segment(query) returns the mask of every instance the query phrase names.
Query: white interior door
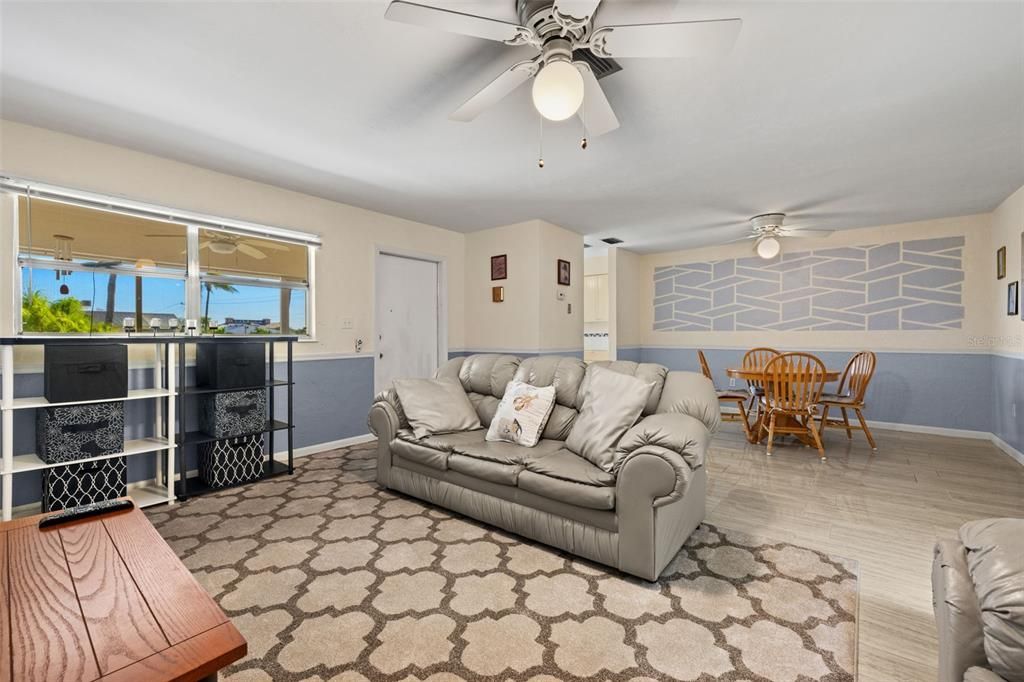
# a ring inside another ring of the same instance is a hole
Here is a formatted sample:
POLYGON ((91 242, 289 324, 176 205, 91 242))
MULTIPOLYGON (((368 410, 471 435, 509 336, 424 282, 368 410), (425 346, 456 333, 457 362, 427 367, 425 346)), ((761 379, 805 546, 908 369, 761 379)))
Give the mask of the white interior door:
POLYGON ((439 263, 412 258, 380 253, 376 262, 376 330, 375 387, 378 392, 390 387, 394 379, 431 377, 439 363, 439 263))

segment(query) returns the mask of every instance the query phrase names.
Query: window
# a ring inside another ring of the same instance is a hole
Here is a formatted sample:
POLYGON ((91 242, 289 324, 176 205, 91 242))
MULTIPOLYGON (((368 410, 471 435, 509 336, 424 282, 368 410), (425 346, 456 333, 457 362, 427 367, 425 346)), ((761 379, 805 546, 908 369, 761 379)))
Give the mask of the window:
MULTIPOLYGON (((126 317, 140 330, 148 330, 153 322, 167 330, 173 320, 197 319, 202 332, 220 334, 278 334, 311 335, 311 253, 317 242, 314 236, 290 232, 304 239, 275 238, 272 228, 253 227, 248 231, 236 224, 213 227, 210 222, 134 204, 130 208, 46 193, 45 198, 22 191, 18 197, 18 226, 17 271, 21 295, 20 328, 23 333, 117 333, 123 329, 126 317)), ((0 181, 9 191, 10 182, 0 181)))
POLYGON ((308 255, 306 247, 263 238, 243 236, 209 230, 199 230, 199 264, 201 288, 201 326, 204 331, 219 334, 261 334, 276 333, 305 335, 307 331, 306 317, 308 278, 308 255))

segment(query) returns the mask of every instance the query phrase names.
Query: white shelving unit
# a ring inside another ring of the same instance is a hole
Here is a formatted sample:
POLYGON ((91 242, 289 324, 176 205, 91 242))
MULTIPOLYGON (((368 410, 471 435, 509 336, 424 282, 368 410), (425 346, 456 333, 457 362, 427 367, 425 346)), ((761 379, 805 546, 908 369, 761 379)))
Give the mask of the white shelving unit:
POLYGON ((165 503, 173 504, 175 500, 174 490, 176 453, 176 379, 178 375, 175 352, 169 352, 169 345, 181 341, 172 337, 139 337, 124 339, 95 339, 107 343, 151 344, 154 348, 153 388, 130 389, 126 397, 115 400, 96 400, 76 402, 51 403, 41 396, 14 397, 14 345, 45 345, 49 343, 91 343, 90 339, 55 339, 24 337, 0 340, 0 485, 2 520, 12 519, 15 478, 18 474, 85 462, 144 455, 157 456, 157 478, 152 481, 130 485, 128 493, 139 507, 165 503), (159 435, 125 441, 125 448, 119 453, 54 464, 45 463, 34 453, 14 455, 14 413, 18 410, 116 401, 155 400, 157 404, 154 432, 159 435), (161 452, 164 456, 161 467, 161 452))

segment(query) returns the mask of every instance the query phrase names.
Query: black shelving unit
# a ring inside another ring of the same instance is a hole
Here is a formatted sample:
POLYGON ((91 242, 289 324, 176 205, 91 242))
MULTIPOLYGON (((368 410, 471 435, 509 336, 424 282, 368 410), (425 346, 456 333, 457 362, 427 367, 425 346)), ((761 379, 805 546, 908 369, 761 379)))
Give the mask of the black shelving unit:
MULTIPOLYGON (((178 391, 176 396, 178 421, 178 465, 179 477, 175 484, 175 495, 180 501, 225 487, 211 488, 199 479, 197 475, 188 475, 186 463, 186 450, 199 444, 222 440, 200 431, 188 431, 186 423, 186 408, 190 397, 202 394, 267 389, 269 417, 264 429, 231 437, 265 435, 266 455, 261 480, 294 472, 293 424, 293 393, 294 385, 293 362, 293 347, 298 337, 290 336, 263 336, 235 338, 216 336, 184 337, 178 345, 178 391), (262 342, 267 346, 268 375, 266 381, 261 385, 223 389, 188 386, 186 369, 187 347, 210 343, 224 344, 262 342), (276 377, 275 347, 282 343, 286 345, 286 376, 283 380, 276 377), (284 421, 275 419, 276 388, 286 388, 286 416, 284 421), (275 433, 285 432, 287 443, 287 463, 275 459, 275 433)), ((237 485, 245 485, 254 481, 248 481, 237 485)))

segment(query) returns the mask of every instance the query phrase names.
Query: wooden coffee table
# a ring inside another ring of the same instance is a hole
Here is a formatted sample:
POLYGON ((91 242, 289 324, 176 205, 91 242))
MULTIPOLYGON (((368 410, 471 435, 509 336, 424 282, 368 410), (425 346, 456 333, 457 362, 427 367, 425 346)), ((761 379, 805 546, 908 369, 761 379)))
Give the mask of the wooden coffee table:
POLYGON ((247 643, 220 608, 192 576, 141 511, 133 508, 42 530, 36 526, 43 514, 0 524, 0 681, 78 681, 93 680, 135 682, 205 680, 246 654, 247 643))

